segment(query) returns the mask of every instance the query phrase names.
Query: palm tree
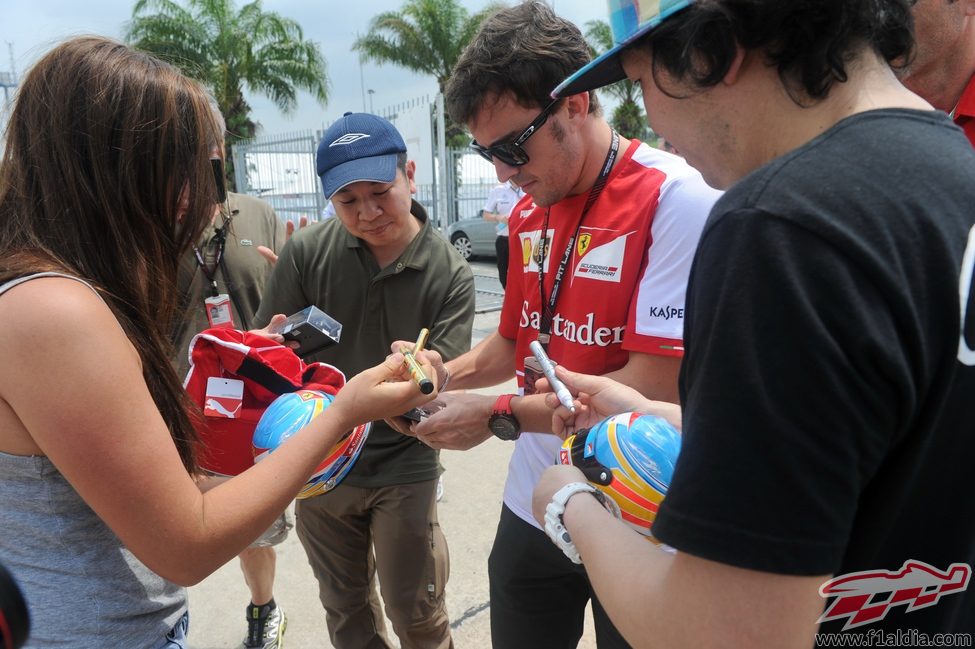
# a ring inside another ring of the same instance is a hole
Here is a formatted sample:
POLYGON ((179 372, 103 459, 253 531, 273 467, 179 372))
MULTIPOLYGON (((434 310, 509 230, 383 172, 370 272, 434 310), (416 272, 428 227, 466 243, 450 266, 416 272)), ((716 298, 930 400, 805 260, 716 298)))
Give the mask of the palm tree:
POLYGON ((231 149, 235 141, 255 136, 257 126, 251 117, 251 108, 244 96, 244 91, 267 96, 287 115, 297 107, 297 89, 309 91, 323 107, 328 101, 328 83, 325 60, 316 43, 304 40, 302 29, 296 21, 262 9, 261 0, 254 0, 238 10, 233 0, 185 0, 185 7, 172 0, 138 0, 133 8, 133 17, 126 29, 125 38, 136 47, 173 63, 188 75, 201 81, 211 90, 227 123, 226 141, 228 178, 233 188, 231 149))
MULTIPOLYGON (((627 78, 621 81, 600 89, 619 101, 610 118, 610 122, 613 126, 624 138, 635 138, 645 141, 652 137, 652 133, 648 127, 646 116, 638 99, 638 86, 627 78)), ((594 57, 612 48, 614 44, 610 26, 607 22, 599 20, 592 20, 585 24, 586 29, 585 34, 594 57)))
MULTIPOLYGON (((494 2, 472 15, 456 0, 406 0, 400 11, 383 12, 373 17, 367 34, 356 39, 352 50, 359 51, 363 61, 394 64, 419 73, 435 76, 441 94, 460 55, 476 33, 484 19, 503 5, 494 2)), ((463 147, 468 143, 463 129, 447 119, 447 146, 463 147)))

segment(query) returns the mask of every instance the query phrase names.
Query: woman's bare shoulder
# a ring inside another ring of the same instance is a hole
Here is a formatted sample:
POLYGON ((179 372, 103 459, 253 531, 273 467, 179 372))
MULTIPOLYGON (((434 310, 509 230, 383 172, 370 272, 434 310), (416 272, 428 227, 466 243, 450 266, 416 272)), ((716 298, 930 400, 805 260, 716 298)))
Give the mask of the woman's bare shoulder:
POLYGON ((40 347, 70 353, 72 346, 105 343, 126 344, 127 340, 113 312, 91 286, 75 279, 54 276, 36 278, 13 287, 0 296, 0 356, 8 358, 22 355, 16 352, 40 347))
POLYGON ((0 324, 3 328, 21 325, 29 328, 50 325, 57 326, 74 322, 75 318, 102 315, 111 315, 111 311, 91 285, 80 280, 61 276, 46 276, 34 278, 14 286, 0 295, 0 324))

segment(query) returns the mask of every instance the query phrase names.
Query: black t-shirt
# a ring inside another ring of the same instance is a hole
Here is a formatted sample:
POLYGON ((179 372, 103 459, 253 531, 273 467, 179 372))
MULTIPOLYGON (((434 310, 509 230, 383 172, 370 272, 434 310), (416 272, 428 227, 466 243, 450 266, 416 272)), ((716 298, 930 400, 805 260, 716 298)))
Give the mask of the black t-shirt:
MULTIPOLYGON (((739 567, 792 575, 812 575, 875 571, 882 589, 913 560, 946 574, 952 564, 965 564, 946 581, 959 580, 975 566, 975 340, 975 304, 971 289, 975 249, 975 151, 943 114, 885 109, 848 118, 808 144, 759 169, 727 192, 714 208, 698 248, 688 290, 684 359, 680 383, 684 409, 683 449, 671 487, 654 525, 655 536, 684 552, 739 567)), ((905 604, 887 606, 884 618, 853 631, 913 629, 926 633, 975 632, 975 582, 963 590, 945 591, 934 605, 907 613, 905 604)), ((944 582, 914 563, 906 567, 936 586, 944 582)), ((847 620, 824 622, 820 631, 838 631, 847 620)), ((867 606, 892 596, 888 591, 862 602, 867 606)))

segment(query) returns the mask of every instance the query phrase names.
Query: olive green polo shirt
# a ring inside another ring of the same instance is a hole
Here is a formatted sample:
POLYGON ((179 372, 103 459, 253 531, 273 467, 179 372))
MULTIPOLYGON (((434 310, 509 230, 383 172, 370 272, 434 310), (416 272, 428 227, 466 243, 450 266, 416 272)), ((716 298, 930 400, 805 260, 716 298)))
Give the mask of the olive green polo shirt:
MULTIPOLYGON (((262 245, 276 251, 283 247, 286 237, 285 226, 268 203, 255 197, 233 193, 228 193, 228 207, 232 214, 221 262, 216 266, 217 246, 215 239, 216 227, 226 224, 222 214, 203 233, 197 247, 209 269, 213 270, 218 293, 229 294, 235 328, 245 330, 254 328, 254 315, 259 305, 266 280, 271 271, 271 265, 256 249, 262 245)), ((187 350, 192 337, 209 326, 204 300, 211 295, 210 282, 201 268, 193 250, 189 250, 180 261, 177 285, 184 307, 184 318, 177 326, 173 339, 175 348, 174 364, 182 380, 189 368, 187 350)))
MULTIPOLYGON (((394 340, 415 340, 422 327, 431 329, 427 347, 438 351, 446 361, 470 350, 474 312, 474 281, 470 267, 430 225, 424 209, 414 200, 410 211, 422 224, 419 232, 398 259, 382 270, 364 242, 350 234, 337 217, 297 231, 283 249, 268 282, 254 322, 261 327, 276 313, 291 315, 313 304, 343 324, 340 343, 303 359, 328 363, 343 371, 347 378, 384 361, 394 340)), ((349 485, 368 488, 436 479, 440 472, 436 451, 409 436, 403 436, 380 421, 374 423, 366 444, 354 468, 343 482, 349 485)))

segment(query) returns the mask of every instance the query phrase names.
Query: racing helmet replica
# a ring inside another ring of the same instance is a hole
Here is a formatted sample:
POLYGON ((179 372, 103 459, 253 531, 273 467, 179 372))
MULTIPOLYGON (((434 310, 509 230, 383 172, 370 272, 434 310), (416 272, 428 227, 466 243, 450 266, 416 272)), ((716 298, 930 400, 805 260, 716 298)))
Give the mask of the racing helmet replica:
POLYGON ((611 416, 589 429, 584 429, 565 439, 559 453, 559 463, 576 466, 583 472, 589 482, 605 494, 618 512, 619 517, 630 527, 653 542, 658 543, 652 536, 651 528, 660 504, 666 495, 680 450, 681 435, 669 422, 656 416, 631 412, 611 416))
MULTIPOLYGON (((333 396, 318 390, 303 389, 277 397, 266 409, 258 422, 253 435, 252 447, 255 463, 261 460, 326 409, 333 402, 333 396)), ((358 426, 336 443, 296 497, 302 499, 324 494, 336 486, 350 471, 362 450, 371 428, 371 422, 358 426)))

